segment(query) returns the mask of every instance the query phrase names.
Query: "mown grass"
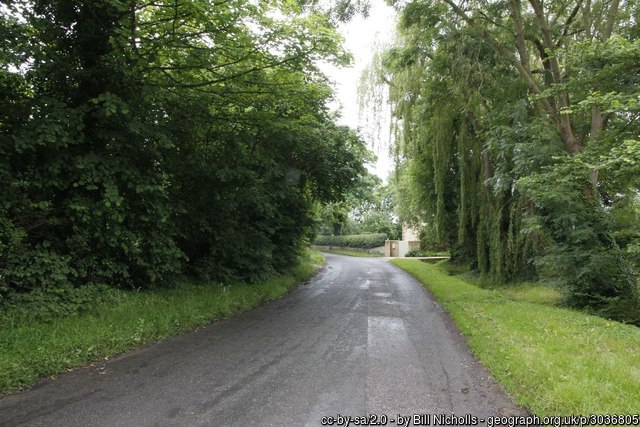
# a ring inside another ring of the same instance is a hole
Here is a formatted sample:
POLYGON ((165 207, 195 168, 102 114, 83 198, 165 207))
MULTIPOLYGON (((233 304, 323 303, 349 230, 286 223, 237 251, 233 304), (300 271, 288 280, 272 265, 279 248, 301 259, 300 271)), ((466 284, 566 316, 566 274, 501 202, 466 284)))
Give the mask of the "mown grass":
POLYGON ((381 257, 384 255, 378 254, 370 253, 362 251, 349 250, 345 249, 323 249, 323 252, 325 252, 343 255, 349 256, 360 257, 381 257))
POLYGON ((28 386, 43 378, 114 355, 163 338, 185 332, 278 298, 316 274, 316 264, 323 263, 324 259, 318 252, 310 252, 302 262, 288 274, 275 277, 263 283, 251 285, 235 284, 226 286, 209 284, 185 283, 173 289, 133 292, 117 291, 115 300, 107 306, 97 307, 84 314, 42 322, 26 321, 22 318, 12 321, 10 316, 5 316, 0 328, 0 395, 4 395, 28 386))
POLYGON ((443 305, 468 339, 469 346, 482 362, 516 399, 518 403, 540 416, 583 414, 637 414, 640 407, 640 328, 627 325, 555 306, 560 297, 554 290, 537 285, 490 289, 483 289, 447 272, 442 265, 432 265, 413 260, 394 260, 393 263, 404 269, 421 281, 443 305))

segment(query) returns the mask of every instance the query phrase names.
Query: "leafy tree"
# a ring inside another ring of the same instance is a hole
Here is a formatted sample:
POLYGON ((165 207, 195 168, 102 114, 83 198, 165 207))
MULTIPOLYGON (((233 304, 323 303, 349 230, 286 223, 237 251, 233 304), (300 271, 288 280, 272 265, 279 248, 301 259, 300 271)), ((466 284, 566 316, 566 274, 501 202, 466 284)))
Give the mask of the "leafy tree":
POLYGON ((355 222, 357 233, 377 233, 386 234, 389 239, 400 239, 402 234, 401 225, 396 213, 397 212, 396 199, 396 191, 395 186, 391 184, 383 185, 379 183, 375 186, 373 197, 363 202, 352 210, 351 215, 355 222))
POLYGON ((125 57, 115 54, 112 43, 118 32, 125 11, 118 2, 82 3, 59 1, 12 3, 14 14, 3 13, 6 22, 21 22, 13 26, 4 25, 11 34, 21 31, 30 35, 12 47, 14 62, 4 63, 5 83, 12 82, 15 89, 5 97, 3 103, 21 105, 19 110, 6 110, 10 116, 3 118, 2 170, 8 184, 2 188, 4 234, 10 237, 3 239, 2 266, 5 285, 19 291, 60 286, 66 283, 118 283, 124 285, 163 282, 180 269, 181 255, 172 239, 173 229, 168 220, 171 214, 166 173, 157 166, 162 157, 173 146, 154 130, 157 115, 149 107, 149 91, 137 75, 128 71, 125 57), (23 13, 20 20, 15 15, 17 11, 23 13))
MULTIPOLYGON (((351 213, 360 206, 373 202, 375 198, 374 188, 380 184, 380 179, 369 172, 364 172, 353 184, 351 189, 342 200, 328 202, 318 206, 316 232, 321 235, 331 235, 336 236, 350 234, 358 234, 359 228, 351 213)), ((371 162, 372 159, 371 154, 368 153, 366 159, 371 162)))
POLYGON ((378 72, 379 80, 389 85, 395 112, 402 171, 399 187, 407 215, 428 222, 440 240, 449 244, 454 259, 470 262, 474 268, 498 281, 541 275, 561 281, 568 291, 567 304, 592 309, 610 317, 637 322, 638 301, 636 280, 615 238, 620 234, 613 208, 616 200, 631 200, 637 192, 638 129, 637 32, 634 25, 637 8, 632 2, 568 2, 556 1, 458 2, 454 0, 400 3, 400 43, 385 54, 378 72))
POLYGON ((339 202, 364 172, 363 164, 368 154, 361 139, 350 129, 336 125, 326 106, 332 91, 316 64, 320 59, 344 65, 350 60, 328 15, 292 2, 258 2, 235 0, 213 3, 198 0, 118 1, 23 0, 2 3, 0 10, 2 38, 0 77, 0 176, 5 184, 0 191, 0 297, 12 300, 19 294, 40 290, 54 294, 63 288, 109 285, 135 288, 164 285, 186 273, 218 280, 254 280, 289 267, 312 231, 314 208, 318 202, 339 202))

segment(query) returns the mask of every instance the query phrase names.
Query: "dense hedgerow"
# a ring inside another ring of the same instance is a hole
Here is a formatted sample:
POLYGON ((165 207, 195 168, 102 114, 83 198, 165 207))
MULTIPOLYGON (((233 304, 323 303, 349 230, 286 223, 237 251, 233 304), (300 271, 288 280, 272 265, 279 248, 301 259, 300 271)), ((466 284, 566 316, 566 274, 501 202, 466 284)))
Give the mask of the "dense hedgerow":
POLYGON ((317 204, 341 200, 365 170, 366 146, 354 130, 336 124, 326 107, 332 92, 315 65, 316 54, 329 62, 344 63, 348 60, 334 27, 323 14, 288 15, 272 1, 245 8, 245 2, 233 0, 213 6, 205 2, 176 2, 170 9, 153 2, 136 5, 115 0, 84 2, 61 0, 54 2, 27 1, 0 9, 0 22, 5 35, 0 58, 0 296, 0 312, 9 307, 38 304, 44 313, 75 313, 105 287, 137 289, 172 286, 186 275, 213 282, 257 282, 291 267, 310 236, 317 204), (273 13, 284 18, 275 28, 267 17, 273 13))
POLYGON ((384 246, 387 235, 380 233, 375 234, 364 234, 356 235, 334 236, 318 236, 313 243, 316 245, 327 246, 349 247, 367 249, 384 246))

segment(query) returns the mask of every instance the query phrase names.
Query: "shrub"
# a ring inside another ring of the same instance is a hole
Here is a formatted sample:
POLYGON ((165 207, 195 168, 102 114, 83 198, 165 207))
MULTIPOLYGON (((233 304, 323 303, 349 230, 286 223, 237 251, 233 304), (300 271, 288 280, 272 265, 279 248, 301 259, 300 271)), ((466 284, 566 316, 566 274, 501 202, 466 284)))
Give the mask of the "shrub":
POLYGON ((425 251, 418 249, 414 249, 409 251, 408 251, 405 256, 408 257, 419 257, 426 256, 426 251, 425 251))
POLYGON ((438 250, 418 249, 412 249, 406 253, 405 257, 434 257, 449 256, 449 252, 445 250, 438 250))
POLYGON ((369 249, 381 246, 384 246, 385 242, 387 239, 387 235, 383 233, 378 233, 376 234, 363 234, 357 235, 335 236, 318 236, 313 243, 314 245, 328 246, 349 247, 356 248, 369 249))
POLYGON ((47 322, 59 318, 80 314, 102 306, 106 306, 116 300, 116 290, 103 284, 88 284, 80 287, 73 287, 69 285, 51 287, 37 288, 25 293, 14 293, 0 303, 0 324, 22 321, 27 322, 47 322))

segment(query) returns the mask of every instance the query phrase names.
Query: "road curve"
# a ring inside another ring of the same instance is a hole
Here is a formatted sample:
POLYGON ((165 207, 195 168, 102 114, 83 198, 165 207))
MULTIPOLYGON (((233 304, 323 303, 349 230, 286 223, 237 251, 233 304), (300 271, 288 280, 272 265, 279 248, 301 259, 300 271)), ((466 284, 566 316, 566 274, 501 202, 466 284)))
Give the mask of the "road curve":
POLYGON ((283 298, 233 318, 125 355, 102 364, 77 370, 46 381, 33 389, 0 400, 0 425, 57 426, 319 426, 323 416, 376 414, 389 416, 421 414, 454 414, 460 417, 469 414, 481 417, 523 414, 471 354, 463 338, 441 308, 416 280, 384 259, 348 257, 328 254, 326 267, 309 283, 283 298))

